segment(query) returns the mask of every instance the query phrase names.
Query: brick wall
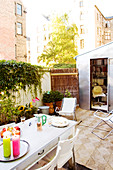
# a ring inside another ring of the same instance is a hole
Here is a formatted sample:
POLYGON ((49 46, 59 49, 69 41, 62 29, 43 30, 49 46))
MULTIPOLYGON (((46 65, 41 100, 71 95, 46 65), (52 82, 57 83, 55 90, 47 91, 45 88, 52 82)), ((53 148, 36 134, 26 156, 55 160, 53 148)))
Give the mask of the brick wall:
POLYGON ((26 55, 27 57, 26 42, 26 14, 25 9, 23 6, 22 2, 19 0, 0 0, 0 60, 4 59, 7 60, 11 60, 11 59, 19 61, 27 61, 26 55), (15 26, 17 22, 23 23, 22 24, 22 35, 19 35, 15 34, 16 32, 15 26), (15 6, 18 3, 22 5, 22 16, 15 14, 15 6), (15 51, 15 47, 16 45, 16 49, 15 51), (15 53, 16 51, 16 55, 15 53))
POLYGON ((0 0, 0 59, 7 59, 5 60, 15 59, 15 17, 14 13, 15 15, 14 8, 14 0, 0 0))

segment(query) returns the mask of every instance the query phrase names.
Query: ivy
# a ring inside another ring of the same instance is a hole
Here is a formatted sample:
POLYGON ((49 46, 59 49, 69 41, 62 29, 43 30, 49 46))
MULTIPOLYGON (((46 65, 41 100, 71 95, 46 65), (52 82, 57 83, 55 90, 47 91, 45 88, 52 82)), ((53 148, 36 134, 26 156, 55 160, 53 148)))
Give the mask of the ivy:
POLYGON ((0 92, 4 91, 8 97, 9 95, 10 97, 10 90, 14 91, 18 91, 20 89, 26 90, 26 86, 27 86, 32 89, 32 85, 34 85, 34 89, 35 95, 38 87, 41 93, 41 78, 42 78, 44 73, 47 72, 48 72, 48 70, 40 66, 32 65, 28 63, 22 62, 17 62, 13 60, 7 60, 9 61, 1 60, 0 63, 0 92))

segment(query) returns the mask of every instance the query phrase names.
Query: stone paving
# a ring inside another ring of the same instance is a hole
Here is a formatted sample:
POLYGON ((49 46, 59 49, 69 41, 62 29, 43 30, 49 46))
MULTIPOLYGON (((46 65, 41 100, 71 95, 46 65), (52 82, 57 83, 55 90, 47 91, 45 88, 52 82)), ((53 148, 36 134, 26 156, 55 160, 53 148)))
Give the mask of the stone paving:
MULTIPOLYGON (((93 134, 91 132, 94 126, 96 126, 100 121, 101 120, 93 116, 94 111, 82 110, 81 108, 77 108, 76 111, 77 121, 83 121, 75 128, 79 128, 80 129, 78 137, 76 141, 75 148, 75 150, 76 162, 89 168, 93 170, 112 170, 113 168, 113 133, 104 140, 102 140, 93 134)), ((110 129, 106 126, 100 126, 96 133, 100 134, 103 137, 110 129), (103 129, 104 127, 104 131, 103 129)))

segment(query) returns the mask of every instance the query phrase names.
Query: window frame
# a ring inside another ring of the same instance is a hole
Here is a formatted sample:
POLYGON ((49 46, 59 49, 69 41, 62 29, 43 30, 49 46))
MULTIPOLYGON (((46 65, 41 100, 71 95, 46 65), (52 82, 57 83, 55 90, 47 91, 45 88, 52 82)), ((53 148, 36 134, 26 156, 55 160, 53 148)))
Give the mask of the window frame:
POLYGON ((23 34, 22 23, 18 22, 16 23, 17 27, 17 35, 22 35, 23 34), (21 33, 19 33, 18 28, 19 30, 18 26, 20 23, 21 27, 21 33))
POLYGON ((107 31, 105 31, 104 34, 105 40, 111 40, 111 32, 107 31))
POLYGON ((22 5, 18 3, 16 5, 16 14, 22 16, 22 5), (18 8, 20 5, 21 9, 18 8))
POLYGON ((84 25, 80 25, 80 34, 85 34, 84 25))
POLYGON ((80 42, 80 49, 84 49, 84 39, 81 39, 80 42))
POLYGON ((83 0, 80 0, 79 3, 79 7, 83 7, 84 5, 83 0))

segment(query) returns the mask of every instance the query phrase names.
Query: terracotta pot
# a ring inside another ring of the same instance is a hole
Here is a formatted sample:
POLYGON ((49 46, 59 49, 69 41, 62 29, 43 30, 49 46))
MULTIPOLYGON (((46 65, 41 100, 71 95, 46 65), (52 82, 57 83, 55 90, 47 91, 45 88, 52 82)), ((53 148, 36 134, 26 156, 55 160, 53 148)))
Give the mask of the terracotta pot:
POLYGON ((56 101, 56 108, 57 106, 60 110, 62 103, 62 101, 56 101))
POLYGON ((49 106, 49 113, 51 114, 55 113, 54 112, 53 102, 49 103, 44 103, 44 105, 49 106))

